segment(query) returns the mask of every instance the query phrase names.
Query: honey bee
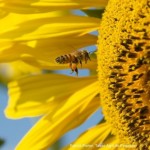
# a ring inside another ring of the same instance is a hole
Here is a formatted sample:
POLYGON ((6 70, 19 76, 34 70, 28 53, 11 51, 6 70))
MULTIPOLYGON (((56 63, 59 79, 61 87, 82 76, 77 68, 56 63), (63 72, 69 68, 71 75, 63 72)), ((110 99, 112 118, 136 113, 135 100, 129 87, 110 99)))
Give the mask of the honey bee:
POLYGON ((55 59, 56 62, 60 64, 68 64, 69 62, 69 67, 70 67, 72 71, 71 73, 73 73, 75 70, 77 77, 78 75, 78 70, 77 66, 80 62, 82 68, 82 61, 84 60, 86 64, 88 60, 91 60, 89 54, 89 52, 85 50, 80 50, 82 51, 77 51, 64 55, 60 56, 55 59))

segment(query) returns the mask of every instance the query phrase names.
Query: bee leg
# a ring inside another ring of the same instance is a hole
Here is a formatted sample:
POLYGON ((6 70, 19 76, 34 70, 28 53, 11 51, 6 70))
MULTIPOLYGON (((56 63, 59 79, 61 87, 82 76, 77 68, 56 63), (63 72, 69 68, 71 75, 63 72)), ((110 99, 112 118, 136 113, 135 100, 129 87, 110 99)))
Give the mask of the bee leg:
POLYGON ((75 71, 74 70, 70 70, 73 71, 69 74, 71 74, 75 71))
POLYGON ((82 69, 82 60, 80 59, 78 59, 81 66, 82 69))
POLYGON ((77 77, 78 75, 78 68, 75 69, 76 75, 77 77))
POLYGON ((86 54, 85 56, 85 64, 86 64, 88 59, 86 54))
POLYGON ((72 71, 71 74, 75 71, 72 69, 72 63, 69 63, 69 66, 72 71))
POLYGON ((82 61, 80 59, 81 69, 82 67, 82 61))
POLYGON ((72 72, 71 72, 72 74, 75 70, 77 77, 78 75, 78 71, 77 64, 76 63, 72 63, 71 68, 72 72))
POLYGON ((91 60, 91 59, 88 53, 88 60, 92 61, 91 60))
POLYGON ((86 54, 85 58, 85 62, 86 64, 89 59, 91 61, 89 54, 86 54))
POLYGON ((71 69, 72 67, 72 63, 70 61, 69 66, 71 69))
POLYGON ((85 60, 85 64, 86 64, 88 59, 86 57, 85 60))
POLYGON ((74 71, 73 68, 71 74, 75 71, 76 72, 76 76, 78 76, 78 69, 77 67, 74 71))

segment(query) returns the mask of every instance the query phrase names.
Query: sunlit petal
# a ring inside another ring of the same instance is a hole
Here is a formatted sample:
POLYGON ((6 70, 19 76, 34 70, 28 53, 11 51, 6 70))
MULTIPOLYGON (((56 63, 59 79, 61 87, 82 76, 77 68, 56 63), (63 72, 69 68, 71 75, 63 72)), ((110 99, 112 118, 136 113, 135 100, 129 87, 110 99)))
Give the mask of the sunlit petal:
POLYGON ((5 8, 5 11, 8 12, 10 11, 18 13, 36 13, 47 12, 57 10, 74 9, 80 9, 90 7, 102 7, 106 6, 107 2, 107 0, 81 0, 83 1, 77 0, 46 0, 48 1, 42 0, 37 0, 39 1, 31 0, 24 0, 26 1, 18 0, 1 0, 0 4, 1 8, 5 8))
POLYGON ((66 148, 64 149, 67 150, 75 150, 77 148, 79 150, 84 150, 85 148, 85 146, 89 146, 89 148, 98 149, 100 144, 104 142, 104 141, 108 136, 110 133, 111 129, 109 124, 105 123, 102 123, 88 130, 79 136, 76 141, 72 143, 66 148))
POLYGON ((83 122, 94 112, 98 109, 99 105, 99 101, 92 101, 92 100, 97 94, 97 82, 94 83, 77 92, 71 96, 62 108, 58 109, 56 113, 54 114, 49 113, 49 114, 42 118, 28 133, 22 140, 17 147, 16 150, 29 149, 27 150, 38 149, 46 149, 60 137, 65 133, 70 130, 81 124, 83 122))
MULTIPOLYGON (((42 16, 42 14, 36 17, 35 19, 35 15, 30 16, 28 20, 22 21, 19 24, 10 26, 10 24, 5 27, 5 24, 7 24, 7 22, 1 24, 0 28, 4 29, 0 32, 0 38, 3 39, 22 40, 31 40, 47 38, 53 37, 57 37, 61 36, 77 34, 80 35, 90 32, 94 31, 95 30, 99 27, 100 19, 89 17, 77 16, 73 15, 69 15, 58 17, 52 17, 47 14, 42 16)), ((5 19, 8 21, 10 21, 10 19, 5 19)))
POLYGON ((89 77, 79 78, 69 77, 61 75, 51 74, 47 74, 49 75, 35 75, 24 78, 14 82, 10 83, 8 87, 9 91, 9 102, 7 107, 5 111, 7 117, 16 118, 30 116, 28 117, 40 115, 49 111, 53 111, 64 104, 69 96, 71 96, 74 92, 79 90, 79 91, 84 87, 90 84, 95 81, 96 81, 96 77, 89 77))
MULTIPOLYGON (((47 18, 48 19, 49 17, 49 19, 53 17, 58 17, 63 16, 67 14, 71 14, 69 12, 53 11, 55 12, 51 12, 45 13, 33 14, 27 15, 29 14, 20 14, 10 13, 2 18, 0 20, 0 35, 2 35, 6 33, 8 33, 14 30, 16 30, 21 27, 19 26, 23 24, 21 23, 30 22, 32 20, 39 21, 37 20, 43 19, 43 20, 47 18)), ((15 33, 14 31, 15 35, 14 36, 20 35, 23 33, 15 33)), ((7 35, 8 37, 6 38, 13 36, 11 35, 7 35)), ((41 25, 46 22, 44 22, 39 25, 41 25)), ((0 36, 0 39, 4 38, 0 36)), ((31 26, 31 24, 29 25, 28 23, 28 26, 31 26)))

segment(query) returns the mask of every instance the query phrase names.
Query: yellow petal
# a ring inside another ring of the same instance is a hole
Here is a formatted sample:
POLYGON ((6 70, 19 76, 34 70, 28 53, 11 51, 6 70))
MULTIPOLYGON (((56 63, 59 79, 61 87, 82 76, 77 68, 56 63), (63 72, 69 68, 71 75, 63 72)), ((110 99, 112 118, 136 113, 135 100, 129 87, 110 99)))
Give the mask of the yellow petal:
MULTIPOLYGON (((5 30, 1 31, 0 38, 4 39, 23 40, 30 40, 41 39, 45 38, 62 36, 69 35, 77 34, 79 35, 94 31, 95 30, 99 27, 100 19, 89 17, 80 16, 70 15, 54 17, 52 17, 47 14, 48 15, 38 15, 40 16, 36 18, 35 19, 33 14, 30 18, 30 19, 24 21, 16 26, 11 26, 11 23, 7 28, 8 24, 5 28, 5 24, 8 22, 4 23, 3 22, 3 26, 1 25, 4 29, 5 30)), ((11 21, 11 19, 7 19, 7 21, 11 21)))
POLYGON ((65 104, 64 106, 57 110, 55 114, 50 113, 42 118, 27 134, 22 140, 17 147, 16 150, 24 150, 26 149, 31 150, 35 149, 36 150, 40 149, 40 150, 48 148, 54 142, 65 133, 70 130, 81 124, 83 122, 93 113, 98 109, 99 105, 99 100, 97 101, 92 101, 92 99, 96 96, 98 91, 97 88, 97 82, 93 83, 88 86, 72 95, 65 104))
POLYGON ((95 77, 91 77, 77 78, 69 77, 61 75, 52 74, 48 74, 46 75, 35 75, 24 78, 22 78, 19 80, 12 82, 8 85, 9 95, 9 102, 7 107, 5 111, 6 116, 10 118, 30 117, 40 115, 45 113, 49 111, 53 111, 65 103, 68 97, 72 95, 74 92, 79 90, 97 80, 96 79, 95 77))
MULTIPOLYGON (((0 62, 7 62, 11 61, 20 60, 20 59, 30 64, 43 69, 56 69, 69 68, 68 65, 61 65, 57 63, 56 63, 55 59, 59 56, 72 52, 82 47, 87 46, 94 44, 96 44, 97 37, 93 35, 87 34, 86 35, 80 36, 81 37, 75 35, 71 37, 66 36, 64 37, 54 38, 50 38, 42 40, 37 40, 34 45, 34 46, 27 45, 29 42, 26 44, 19 42, 14 42, 14 44, 10 47, 9 48, 5 47, 1 50, 0 51, 0 62)), ((88 64, 84 65, 83 64, 83 68, 91 67, 89 68, 96 67, 96 59, 91 58, 92 61, 89 61, 88 64)))
POLYGON ((79 9, 89 7, 97 7, 106 6, 107 2, 107 0, 81 0, 83 1, 77 0, 55 0, 51 1, 39 0, 40 1, 28 0, 24 1, 20 0, 3 0, 0 6, 3 8, 5 8, 5 11, 10 11, 18 13, 34 13, 45 12, 57 10, 72 9, 79 9))
POLYGON ((0 47, 0 51, 2 51, 6 49, 9 49, 13 44, 13 42, 9 41, 5 40, 7 41, 0 41, 0 45, 1 45, 0 47))
POLYGON ((14 61, 16 62, 6 63, 1 63, 0 66, 0 78, 2 82, 6 84, 7 83, 10 81, 17 79, 17 78, 28 74, 33 74, 33 73, 35 74, 43 72, 40 69, 27 64, 21 61, 14 61))
POLYGON ((69 9, 79 9, 87 7, 95 7, 106 6, 107 2, 107 0, 81 0, 83 1, 77 0, 55 0, 51 2, 50 1, 38 0, 40 1, 30 4, 33 6, 49 7, 51 7, 51 9, 55 9, 53 8, 58 7, 59 10, 59 8, 62 9, 66 8, 69 9))
MULTIPOLYGON (((36 20, 36 21, 42 18, 43 20, 47 18, 48 19, 49 17, 49 21, 52 17, 58 17, 66 15, 66 13, 65 12, 55 11, 42 14, 44 13, 33 14, 27 15, 29 14, 20 14, 10 13, 8 14, 4 17, 0 19, 0 35, 3 35, 3 33, 6 37, 5 33, 10 32, 14 30, 17 30, 20 26, 21 25, 23 24, 21 23, 30 22, 32 20, 36 20)), ((7 38, 12 38, 14 36, 20 35, 23 33, 16 33, 14 32, 15 35, 11 36, 13 35, 7 35, 7 38)), ((44 22, 42 24, 42 21, 40 25, 42 25, 44 22)), ((29 25, 28 23, 28 26, 31 26, 31 24, 29 25)), ((0 36, 1 39, 4 38, 0 36)))
POLYGON ((72 143, 66 148, 64 149, 73 150, 77 149, 80 150, 84 150, 86 145, 87 146, 89 146, 86 148, 97 149, 98 149, 100 144, 104 142, 103 141, 107 138, 110 133, 111 129, 109 124, 105 123, 102 123, 92 128, 85 132, 81 135, 78 137, 76 141, 72 143))

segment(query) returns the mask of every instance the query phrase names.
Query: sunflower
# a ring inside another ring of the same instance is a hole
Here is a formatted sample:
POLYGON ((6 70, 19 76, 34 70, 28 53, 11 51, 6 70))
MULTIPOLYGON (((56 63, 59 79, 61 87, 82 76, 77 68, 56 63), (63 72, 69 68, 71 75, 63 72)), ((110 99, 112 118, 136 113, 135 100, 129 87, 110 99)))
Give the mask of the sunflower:
POLYGON ((98 109, 102 107, 105 120, 86 131, 65 149, 136 149, 140 149, 145 150, 150 148, 150 106, 149 102, 150 98, 150 11, 150 0, 126 0, 122 1, 116 0, 109 0, 108 5, 106 0, 84 0, 80 1, 66 0, 62 0, 46 1, 42 0, 36 1, 23 1, 15 0, 13 1, 1 1, 1 18, 0 23, 1 29, 0 36, 1 40, 0 59, 1 62, 10 62, 20 60, 45 71, 42 73, 34 74, 30 74, 9 83, 8 87, 9 93, 9 102, 5 112, 7 117, 16 119, 26 117, 33 117, 42 115, 41 119, 36 123, 20 142, 17 146, 15 150, 43 150, 49 147, 67 132, 79 126, 92 114, 98 109), (55 58, 71 53, 75 50, 81 49, 91 45, 97 45, 97 53, 90 54, 91 60, 82 66, 90 70, 89 76, 85 77, 70 77, 65 75, 61 75, 52 70, 64 69, 68 66, 64 64, 56 64, 55 58), (72 13, 73 9, 79 9, 86 13, 86 17, 72 13), (101 20, 101 15, 106 5, 105 12, 101 20), (92 32, 98 30, 98 36, 92 32))

